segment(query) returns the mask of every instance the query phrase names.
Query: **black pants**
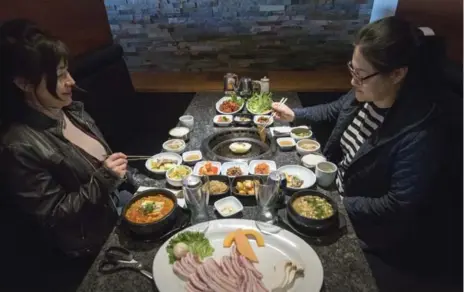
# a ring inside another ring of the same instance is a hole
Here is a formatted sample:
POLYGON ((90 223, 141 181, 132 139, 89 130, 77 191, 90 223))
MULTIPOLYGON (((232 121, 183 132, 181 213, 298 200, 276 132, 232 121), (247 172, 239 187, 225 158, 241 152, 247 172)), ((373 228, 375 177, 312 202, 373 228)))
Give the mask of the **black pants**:
MULTIPOLYGON (((458 292, 462 292, 462 279, 459 284, 453 284, 452 280, 444 275, 437 276, 433 272, 427 275, 421 274, 402 268, 387 264, 375 255, 365 252, 364 254, 368 262, 380 292, 458 292)), ((430 269, 438 269, 441 267, 434 266, 434 262, 430 262, 430 269)), ((427 254, 424 254, 424 258, 427 259, 427 254)))

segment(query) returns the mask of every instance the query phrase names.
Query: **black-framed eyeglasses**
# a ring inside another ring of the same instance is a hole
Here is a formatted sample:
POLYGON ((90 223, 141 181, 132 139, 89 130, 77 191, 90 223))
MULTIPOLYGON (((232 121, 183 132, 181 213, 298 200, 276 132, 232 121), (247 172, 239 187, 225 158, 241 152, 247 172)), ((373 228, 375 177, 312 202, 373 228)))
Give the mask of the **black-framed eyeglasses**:
POLYGON ((355 80, 361 84, 365 81, 379 74, 381 73, 378 71, 374 73, 368 75, 364 77, 359 76, 353 67, 351 62, 350 60, 347 64, 349 70, 352 76, 355 80))

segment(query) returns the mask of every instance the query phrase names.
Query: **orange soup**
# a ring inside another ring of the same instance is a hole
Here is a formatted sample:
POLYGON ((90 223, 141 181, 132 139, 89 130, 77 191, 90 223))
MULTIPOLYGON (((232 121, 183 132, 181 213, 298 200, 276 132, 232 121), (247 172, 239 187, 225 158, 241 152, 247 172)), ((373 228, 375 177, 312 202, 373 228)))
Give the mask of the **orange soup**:
POLYGON ((174 207, 174 202, 169 198, 164 195, 160 194, 155 194, 157 195, 143 197, 133 203, 127 210, 125 216, 129 221, 134 223, 143 224, 152 223, 160 220, 166 216, 174 207))

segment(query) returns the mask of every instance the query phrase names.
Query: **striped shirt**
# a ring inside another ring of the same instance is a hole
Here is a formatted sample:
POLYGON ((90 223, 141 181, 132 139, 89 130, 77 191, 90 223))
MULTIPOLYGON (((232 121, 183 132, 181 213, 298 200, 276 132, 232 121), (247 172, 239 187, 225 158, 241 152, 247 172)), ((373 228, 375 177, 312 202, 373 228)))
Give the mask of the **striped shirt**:
POLYGON ((346 130, 343 133, 340 141, 343 154, 342 159, 338 166, 338 172, 336 182, 337 187, 340 194, 344 194, 343 181, 345 172, 357 152, 362 145, 368 138, 379 126, 383 122, 385 114, 388 109, 379 108, 371 103, 365 103, 346 130))

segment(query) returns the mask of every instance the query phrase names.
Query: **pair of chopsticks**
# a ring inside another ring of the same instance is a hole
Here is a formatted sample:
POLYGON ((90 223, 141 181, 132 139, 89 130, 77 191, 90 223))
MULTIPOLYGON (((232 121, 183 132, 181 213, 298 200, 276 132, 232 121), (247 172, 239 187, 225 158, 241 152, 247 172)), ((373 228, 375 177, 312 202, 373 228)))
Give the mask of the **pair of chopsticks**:
MULTIPOLYGON (((150 158, 153 156, 143 156, 131 155, 127 155, 127 160, 130 161, 145 160, 150 158)), ((108 155, 104 157, 105 159, 110 155, 108 155)))
MULTIPOLYGON (((273 120, 276 114, 274 110, 271 115, 271 117, 266 125, 265 125, 260 129, 260 133, 267 127, 271 125, 272 123, 272 118, 273 120)), ((288 98, 285 97, 281 99, 279 103, 279 106, 285 104, 287 102, 288 98)))

